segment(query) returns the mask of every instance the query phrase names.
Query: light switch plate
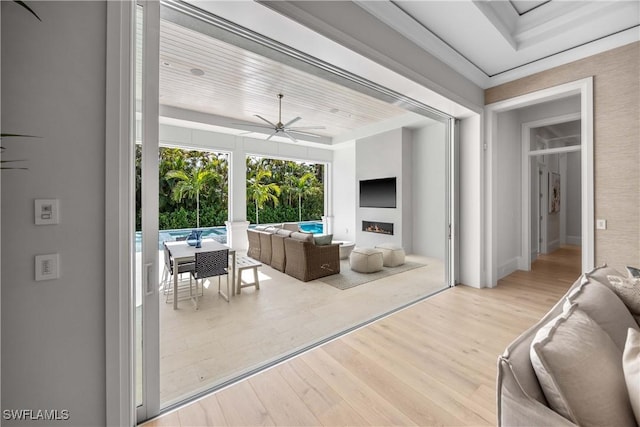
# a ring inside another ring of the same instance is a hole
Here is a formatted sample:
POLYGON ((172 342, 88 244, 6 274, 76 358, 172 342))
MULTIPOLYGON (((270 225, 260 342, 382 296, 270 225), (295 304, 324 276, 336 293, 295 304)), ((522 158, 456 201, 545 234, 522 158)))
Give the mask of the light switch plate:
POLYGON ((606 219, 596 219, 596 229, 600 229, 603 230, 607 229, 607 223, 606 219))
POLYGON ((59 204, 57 199, 35 199, 35 225, 42 225, 59 224, 59 204))
POLYGON ((44 255, 37 255, 35 258, 35 280, 39 281, 57 279, 59 278, 59 254, 48 254, 44 255))

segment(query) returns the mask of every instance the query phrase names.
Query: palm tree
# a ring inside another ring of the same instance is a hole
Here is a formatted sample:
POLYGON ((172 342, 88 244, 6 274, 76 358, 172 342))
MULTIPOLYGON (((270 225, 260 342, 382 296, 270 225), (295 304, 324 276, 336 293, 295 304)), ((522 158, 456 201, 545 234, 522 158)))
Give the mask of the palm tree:
POLYGON ((200 194, 208 189, 210 185, 216 183, 218 176, 213 171, 202 168, 198 165, 191 171, 191 174, 187 174, 184 170, 170 170, 165 175, 167 179, 173 179, 177 180, 172 190, 172 197, 176 202, 180 202, 185 198, 196 199, 196 227, 200 228, 200 194))
POLYGON ((300 177, 294 176, 289 177, 291 184, 290 190, 292 194, 297 196, 298 200, 298 209, 299 217, 298 221, 302 221, 301 206, 302 208, 302 198, 308 196, 315 194, 319 191, 315 184, 317 180, 314 174, 309 171, 300 177))
POLYGON ((255 171, 255 175, 251 177, 247 180, 247 199, 255 201, 256 211, 256 224, 259 224, 259 209, 262 208, 267 201, 272 201, 276 206, 279 201, 278 197, 282 191, 277 184, 272 182, 268 183, 264 183, 261 181, 265 178, 270 178, 272 175, 271 171, 260 168, 255 171))

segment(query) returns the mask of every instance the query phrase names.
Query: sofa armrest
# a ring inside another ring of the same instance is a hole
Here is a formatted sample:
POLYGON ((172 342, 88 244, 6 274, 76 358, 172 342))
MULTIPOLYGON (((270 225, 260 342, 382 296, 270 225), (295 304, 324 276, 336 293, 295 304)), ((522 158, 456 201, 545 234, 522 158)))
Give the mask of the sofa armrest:
POLYGON ((517 379, 512 369, 510 362, 502 356, 498 357, 497 376, 497 418, 498 426, 520 426, 524 427, 537 426, 572 427, 578 426, 562 416, 544 404, 526 394, 517 379))
POLYGON ((339 245, 335 244, 333 245, 317 246, 313 243, 305 242, 290 238, 285 238, 285 252, 286 260, 285 273, 302 281, 308 281, 340 272, 339 245))

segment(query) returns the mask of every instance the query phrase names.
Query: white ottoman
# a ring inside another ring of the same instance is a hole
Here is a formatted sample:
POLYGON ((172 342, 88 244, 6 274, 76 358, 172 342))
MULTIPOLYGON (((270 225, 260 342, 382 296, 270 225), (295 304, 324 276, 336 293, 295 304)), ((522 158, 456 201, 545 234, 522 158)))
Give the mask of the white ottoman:
POLYGON ((396 267, 405 264, 405 252, 403 248, 399 246, 392 244, 381 244, 376 246, 376 249, 381 250, 383 255, 383 265, 386 267, 396 267))
POLYGON ((351 270, 362 273, 373 273, 382 270, 383 266, 383 254, 381 250, 370 248, 354 248, 351 252, 349 259, 351 270))

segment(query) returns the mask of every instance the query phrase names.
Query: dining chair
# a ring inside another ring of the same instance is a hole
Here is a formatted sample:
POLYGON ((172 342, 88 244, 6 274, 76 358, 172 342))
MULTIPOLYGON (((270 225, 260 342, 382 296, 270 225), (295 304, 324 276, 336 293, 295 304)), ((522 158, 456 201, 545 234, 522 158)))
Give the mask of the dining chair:
MULTIPOLYGON (((196 252, 195 257, 195 269, 191 273, 196 282, 195 307, 198 308, 198 286, 199 282, 206 278, 218 276, 218 293, 229 303, 229 276, 228 272, 229 256, 229 250, 226 249, 214 251, 196 252), (225 275, 227 276, 227 293, 223 294, 220 289, 221 283, 220 276, 225 275)), ((190 294, 193 300, 193 295, 190 288, 190 294)))
MULTIPOLYGON (((166 244, 166 242, 163 242, 164 252, 164 259, 165 265, 163 271, 163 277, 162 281, 163 285, 163 291, 166 297, 165 303, 170 303, 169 296, 173 293, 172 278, 174 273, 172 257, 170 250, 166 244)), ((178 265, 178 270, 176 274, 189 273, 195 269, 195 263, 191 262, 192 263, 182 263, 178 265)), ((192 278, 189 274, 190 288, 191 289, 192 278)))

